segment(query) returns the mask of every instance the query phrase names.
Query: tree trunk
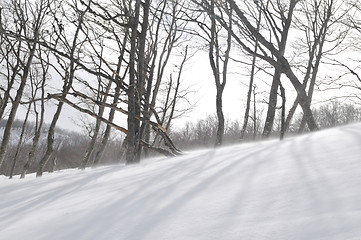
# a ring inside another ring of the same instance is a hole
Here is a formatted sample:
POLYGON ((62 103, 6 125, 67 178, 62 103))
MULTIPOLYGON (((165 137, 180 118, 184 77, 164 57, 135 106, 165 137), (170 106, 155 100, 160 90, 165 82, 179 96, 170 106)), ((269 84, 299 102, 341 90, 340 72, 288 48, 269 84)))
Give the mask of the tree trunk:
POLYGON ((286 103, 286 99, 285 90, 281 83, 280 84, 280 89, 282 101, 281 112, 281 125, 280 136, 280 140, 283 140, 285 133, 285 113, 286 103))
POLYGON ((180 87, 181 77, 183 70, 184 65, 187 59, 188 51, 188 44, 185 49, 185 51, 184 56, 179 69, 179 73, 177 79, 176 87, 174 93, 171 109, 171 112, 170 112, 168 121, 166 125, 166 131, 168 132, 170 128, 172 120, 173 120, 175 110, 178 97, 179 87, 180 87))
MULTIPOLYGON (((271 134, 274 122, 276 109, 277 106, 278 90, 280 84, 281 74, 282 73, 276 66, 271 87, 269 99, 267 115, 263 133, 263 137, 267 137, 271 134)), ((283 57, 285 52, 289 31, 291 25, 293 14, 294 9, 296 5, 297 1, 293 0, 289 2, 289 8, 287 18, 283 20, 283 28, 281 32, 281 40, 278 45, 279 49, 279 54, 283 57)))
MULTIPOLYGON (((19 57, 15 60, 17 61, 15 66, 13 67, 12 68, 12 73, 9 80, 8 81, 8 85, 6 90, 0 102, 0 120, 2 120, 4 116, 5 110, 8 104, 10 97, 10 93, 13 87, 14 82, 16 77, 19 72, 19 66, 21 61, 20 57, 19 57)), ((20 56, 20 51, 22 46, 20 41, 19 44, 16 55, 17 56, 20 56)), ((9 65, 8 67, 10 67, 9 65)))
MULTIPOLYGON (((119 75, 123 60, 125 52, 125 48, 123 48, 120 53, 119 57, 118 58, 118 62, 116 72, 117 73, 112 76, 116 79, 117 79, 117 83, 113 99, 113 104, 111 104, 115 107, 118 103, 120 96, 120 92, 122 84, 123 79, 122 78, 121 80, 119 75)), ((95 155, 94 160, 92 164, 93 167, 99 165, 103 155, 109 139, 112 127, 109 125, 107 125, 103 136, 97 151, 95 155)), ((115 114, 115 110, 116 109, 112 108, 109 113, 108 120, 109 122, 113 122, 115 114)), ((125 46, 127 42, 128 38, 128 33, 129 33, 128 29, 127 29, 124 36, 123 43, 122 45, 125 46)))
MULTIPOLYGON (((319 6, 314 9, 315 13, 314 18, 318 18, 308 24, 316 25, 318 20, 323 21, 320 27, 318 32, 314 32, 319 28, 312 28, 314 36, 313 44, 309 49, 309 58, 307 66, 307 70, 303 82, 304 89, 306 89, 309 80, 311 76, 310 84, 308 92, 308 96, 312 101, 312 96, 314 88, 319 66, 323 55, 323 48, 327 34, 329 25, 328 26, 332 13, 333 2, 331 1, 326 9, 324 9, 324 19, 318 16, 319 6)), ((299 103, 299 98, 297 97, 291 109, 290 110, 286 120, 286 131, 289 127, 292 119, 297 107, 299 103)), ((301 125, 298 132, 302 132, 304 129, 306 121, 304 117, 302 120, 301 125)), ((311 105, 311 100, 309 104, 311 105)), ((311 43, 308 44, 311 45, 311 43)))
POLYGON ((263 134, 264 137, 268 137, 271 134, 274 123, 276 108, 277 106, 278 90, 280 82, 281 73, 277 70, 275 70, 272 83, 269 97, 268 108, 263 134))
POLYGON ((216 140, 215 146, 218 146, 222 145, 223 138, 225 127, 225 121, 223 112, 222 107, 223 109, 222 99, 222 95, 223 91, 221 91, 217 90, 216 101, 216 106, 218 123, 217 127, 216 140))
MULTIPOLYGON (((85 169, 89 161, 90 157, 94 151, 95 149, 96 142, 97 142, 100 129, 101 125, 101 121, 98 117, 96 120, 96 121, 93 135, 87 149, 85 154, 82 160, 79 168, 83 170, 85 169)), ((107 99, 107 95, 109 94, 111 87, 112 83, 110 80, 106 88, 105 93, 101 100, 102 102, 106 103, 107 99)), ((105 108, 104 106, 99 106, 98 115, 98 116, 103 117, 104 112, 105 108)), ((99 79, 99 86, 101 83, 101 79, 99 79)), ((101 64, 100 67, 101 69, 101 64)))
POLYGON ((222 80, 221 77, 220 65, 219 61, 221 60, 220 53, 220 49, 218 41, 218 34, 216 29, 215 6, 215 1, 211 0, 210 5, 210 12, 209 16, 211 20, 210 35, 210 42, 209 57, 210 63, 213 73, 216 86, 216 110, 218 122, 217 129, 216 137, 215 146, 219 146, 222 145, 225 128, 225 121, 223 111, 223 106, 222 102, 223 94, 227 79, 227 71, 229 58, 229 54, 231 49, 232 25, 231 10, 230 8, 229 23, 227 31, 227 49, 226 49, 223 63, 222 80))
POLYGON ((131 37, 130 41, 131 47, 129 55, 129 86, 127 94, 128 96, 128 117, 127 122, 128 128, 127 141, 126 160, 127 164, 131 164, 138 163, 140 160, 139 156, 137 153, 139 141, 139 120, 136 119, 136 110, 137 106, 136 97, 136 57, 138 28, 141 0, 136 0, 134 14, 135 14, 131 19, 131 37))
POLYGON ((308 99, 308 97, 303 87, 303 86, 298 80, 294 73, 292 72, 290 67, 287 61, 286 62, 285 58, 283 64, 288 66, 285 68, 288 69, 285 73, 287 77, 288 77, 295 88, 297 92, 299 99, 299 103, 303 111, 306 120, 309 127, 311 131, 317 130, 318 128, 313 116, 308 99))
MULTIPOLYGON (((80 30, 83 23, 83 17, 85 13, 88 9, 80 13, 78 24, 76 29, 70 51, 70 64, 68 72, 66 72, 66 76, 64 77, 64 81, 62 93, 62 97, 65 98, 72 86, 73 81, 76 67, 75 65, 74 58, 75 51, 77 46, 77 42, 80 30)), ((53 148, 54 140, 54 132, 64 104, 63 102, 59 102, 48 131, 47 144, 47 148, 46 152, 42 158, 39 163, 37 172, 36 177, 42 177, 44 167, 49 160, 54 150, 53 148)))
MULTIPOLYGON (((28 158, 25 164, 22 169, 20 179, 25 178, 25 176, 35 158, 35 155, 37 151, 38 145, 40 139, 43 123, 44 121, 45 105, 44 101, 45 97, 45 87, 47 75, 47 73, 49 69, 49 65, 46 66, 46 68, 42 62, 42 68, 43 72, 42 76, 41 93, 41 101, 40 116, 40 120, 39 117, 39 113, 37 110, 36 103, 34 100, 33 104, 36 121, 35 126, 32 147, 28 155, 28 158)), ((49 54, 48 56, 47 55, 49 61, 49 54)), ((34 93, 34 97, 35 99, 35 95, 34 93)))
MULTIPOLYGON (((258 41, 274 55, 278 59, 275 62, 274 59, 264 55, 257 54, 257 56, 268 62, 272 65, 279 69, 280 72, 285 74, 288 78, 297 92, 300 99, 300 104, 306 116, 307 122, 309 126, 311 131, 318 129, 317 125, 313 117, 312 112, 308 103, 307 102, 307 95, 302 85, 292 70, 290 65, 286 58, 283 56, 282 52, 275 48, 273 44, 265 39, 248 20, 244 14, 237 5, 234 0, 226 0, 231 6, 236 13, 239 19, 258 41)), ((242 41, 236 34, 232 34, 236 41, 248 52, 254 54, 242 41)), ((295 4, 298 1, 291 0, 291 3, 295 4)), ((229 28, 223 22, 222 27, 229 28)), ((221 19, 219 23, 222 23, 221 19)))
MULTIPOLYGON (((104 153, 104 151, 106 147, 110 136, 111 130, 112 127, 109 125, 107 125, 101 142, 95 155, 94 161, 92 165, 93 166, 95 166, 99 165, 100 162, 104 153)), ((117 85, 116 90, 115 88, 115 93, 113 101, 113 106, 116 106, 120 96, 120 85, 117 85)), ((115 114, 115 109, 111 109, 109 113, 108 121, 111 122, 113 122, 115 114)))
POLYGON ((37 172, 36 176, 39 177, 41 177, 42 176, 44 167, 49 160, 51 156, 53 153, 54 136, 55 128, 64 104, 63 102, 59 102, 57 109, 54 115, 48 131, 47 144, 47 148, 46 152, 42 158, 39 163, 37 172))
MULTIPOLYGON (((153 59, 150 67, 148 80, 147 82, 147 86, 144 99, 145 99, 144 110, 144 116, 148 119, 150 119, 152 115, 152 110, 150 109, 154 108, 155 100, 155 98, 153 102, 154 95, 156 96, 158 92, 152 92, 156 94, 154 94, 151 101, 151 97, 153 84, 153 80, 154 76, 156 61, 158 54, 158 48, 157 44, 158 44, 159 35, 160 28, 162 21, 159 20, 157 23, 155 35, 155 39, 153 45, 154 45, 152 50, 153 52, 153 59)), ((150 125, 146 124, 143 122, 141 126, 141 135, 144 139, 144 141, 148 143, 150 140, 150 125)), ((163 1, 163 5, 161 10, 159 19, 162 19, 165 13, 165 9, 167 5, 167 1, 163 1)), ((157 79, 156 85, 154 90, 158 91, 159 87, 160 79, 157 79)), ((144 153, 145 157, 149 156, 148 148, 144 148, 144 153)))
MULTIPOLYGON (((135 115, 140 117, 141 113, 141 105, 140 103, 145 93, 145 82, 147 70, 145 59, 145 54, 146 40, 148 28, 149 15, 150 5, 150 0, 144 0, 144 3, 142 3, 143 9, 143 20, 141 25, 142 29, 139 35, 139 39, 138 60, 138 77, 137 81, 136 108, 135 115)), ((142 149, 142 145, 138 143, 136 151, 136 159, 140 160, 142 149)), ((138 122, 136 131, 138 132, 138 136, 139 140, 143 138, 143 133, 140 128, 140 122, 138 122)))
MULTIPOLYGON (((245 132, 247 128, 249 116, 250 109, 251 105, 252 91, 255 74, 256 64, 256 59, 257 59, 256 55, 253 55, 252 59, 252 63, 251 70, 250 79, 247 96, 247 100, 245 112, 244 117, 243 127, 242 127, 240 135, 240 139, 243 140, 244 138, 245 132)), ((259 31, 260 27, 261 15, 262 17, 261 12, 259 12, 259 16, 257 24, 257 31, 259 31)), ((258 49, 258 41, 256 38, 255 43, 254 53, 257 53, 258 49)))
POLYGON ((256 102, 256 86, 253 86, 253 99, 254 97, 253 106, 253 141, 257 140, 256 139, 257 129, 257 112, 256 105, 257 107, 256 102))
POLYGON ((30 111, 31 105, 32 104, 29 104, 22 127, 21 133, 19 138, 18 143, 16 150, 16 152, 13 159, 9 175, 9 179, 12 179, 13 177, 14 172, 15 168, 18 158, 18 156, 20 152, 20 150, 23 144, 23 140, 26 127, 26 126, 28 119, 30 111))
MULTIPOLYGON (((97 141, 100 128, 101 122, 99 118, 95 120, 97 121, 96 122, 93 135, 91 138, 91 140, 88 146, 84 156, 79 167, 79 169, 80 169, 84 170, 86 167, 89 161, 90 157, 94 150, 96 142, 97 141)), ((101 114, 100 116, 102 116, 101 114)))
POLYGON ((0 169, 5 159, 12 128, 12 125, 15 119, 16 114, 24 91, 32 62, 35 52, 37 43, 34 43, 31 48, 29 54, 26 65, 24 67, 23 75, 22 75, 19 87, 10 112, 5 128, 0 148, 0 169))

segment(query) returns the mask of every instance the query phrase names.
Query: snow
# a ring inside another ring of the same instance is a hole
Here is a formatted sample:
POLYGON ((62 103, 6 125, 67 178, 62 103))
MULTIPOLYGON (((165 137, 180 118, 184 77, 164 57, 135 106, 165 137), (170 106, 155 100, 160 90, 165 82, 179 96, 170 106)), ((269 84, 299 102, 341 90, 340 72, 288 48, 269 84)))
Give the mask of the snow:
POLYGON ((146 160, 139 165, 125 166, 108 166, 82 171, 75 169, 46 174, 41 179, 29 174, 25 179, 7 180, 4 176, 0 176, 0 239, 80 239, 169 240, 253 239, 282 240, 304 239, 329 240, 361 240, 361 124, 356 124, 287 139, 281 142, 276 140, 231 146, 214 150, 202 150, 188 153, 178 158, 161 158, 146 160))

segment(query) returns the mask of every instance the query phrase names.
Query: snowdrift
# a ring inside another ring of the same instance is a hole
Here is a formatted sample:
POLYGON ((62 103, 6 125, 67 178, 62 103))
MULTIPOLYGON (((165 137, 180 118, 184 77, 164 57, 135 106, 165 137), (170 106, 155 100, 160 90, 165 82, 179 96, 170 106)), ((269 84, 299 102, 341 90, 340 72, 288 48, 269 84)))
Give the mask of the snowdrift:
POLYGON ((186 240, 257 239, 278 240, 282 239, 349 240, 361 239, 361 124, 356 124, 288 139, 281 142, 275 140, 252 144, 245 144, 217 149, 192 152, 180 157, 168 159, 162 158, 147 160, 138 165, 130 166, 108 166, 95 169, 62 171, 46 175, 37 180, 34 175, 28 175, 25 180, 0 178, 0 239, 117 239, 132 240, 155 239, 186 240))

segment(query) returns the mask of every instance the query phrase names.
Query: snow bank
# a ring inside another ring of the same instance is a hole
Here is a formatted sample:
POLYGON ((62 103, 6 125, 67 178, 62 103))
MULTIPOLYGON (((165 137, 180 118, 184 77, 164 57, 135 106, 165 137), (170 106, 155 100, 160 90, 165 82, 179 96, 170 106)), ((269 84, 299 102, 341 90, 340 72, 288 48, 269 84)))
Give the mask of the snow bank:
POLYGON ((161 239, 182 240, 259 239, 276 240, 289 239, 346 240, 361 239, 361 124, 356 124, 284 140, 283 142, 271 141, 193 152, 177 158, 148 160, 136 166, 108 166, 84 171, 70 170, 47 174, 37 180, 34 175, 29 175, 25 180, 0 178, 0 239, 122 239, 126 240, 161 239))

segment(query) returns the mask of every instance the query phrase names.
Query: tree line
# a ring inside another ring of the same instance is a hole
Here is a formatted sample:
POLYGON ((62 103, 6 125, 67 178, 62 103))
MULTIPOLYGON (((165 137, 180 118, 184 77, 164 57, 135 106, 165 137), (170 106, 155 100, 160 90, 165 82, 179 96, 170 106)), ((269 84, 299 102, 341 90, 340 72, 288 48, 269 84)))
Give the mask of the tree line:
MULTIPOLYGON (((22 120, 15 120, 13 125, 12 134, 5 159, 8 164, 4 164, 0 170, 0 174, 8 176, 11 178, 16 175, 24 177, 26 173, 33 173, 37 171, 38 164, 45 153, 47 149, 47 130, 49 125, 45 124, 40 136, 37 151, 34 156, 33 164, 29 165, 25 170, 24 167, 27 163, 28 155, 32 148, 32 141, 36 129, 34 122, 28 122, 24 126, 22 120)), ((49 172, 62 169, 77 168, 81 166, 81 162, 86 152, 88 146, 91 140, 91 136, 88 131, 76 132, 58 128, 55 128, 54 141, 54 150, 48 162, 44 167, 44 171, 49 172)), ((119 147, 124 139, 117 137, 114 132, 110 137, 105 153, 102 157, 101 164, 119 164, 121 160, 119 147)), ((0 123, 0 131, 4 130, 6 124, 6 120, 2 120, 0 123)), ((95 150, 90 157, 89 162, 93 163, 95 156, 95 150)))
POLYGON ((138 163, 142 157, 154 153, 172 156, 183 154, 171 133, 174 120, 192 108, 188 97, 191 92, 183 75, 188 62, 199 51, 206 51, 213 78, 209 83, 215 86, 216 94, 214 101, 216 110, 214 146, 221 146, 227 132, 226 119, 223 112, 223 93, 234 69, 246 69, 247 80, 241 79, 246 86, 246 103, 244 107, 243 124, 233 131, 238 138, 248 138, 251 125, 254 139, 261 131, 264 138, 278 132, 281 138, 298 122, 298 112, 302 112, 298 131, 319 129, 320 123, 311 108, 315 90, 329 90, 335 87, 352 89, 352 94, 346 97, 357 102, 360 83, 358 59, 349 54, 360 51, 359 36, 361 32, 360 9, 357 1, 325 0, 316 1, 302 0, 271 0, 249 1, 223 0, 110 0, 105 2, 96 0, 1 0, 0 5, 0 75, 1 79, 0 120, 6 121, 0 148, 0 165, 15 165, 20 150, 16 151, 13 159, 8 159, 12 130, 20 108, 26 109, 18 142, 19 150, 25 139, 26 122, 34 122, 31 144, 27 150, 22 174, 23 178, 41 152, 41 157, 36 162, 37 176, 41 176, 45 167, 53 157, 58 145, 55 140, 56 128, 66 105, 80 112, 89 119, 89 140, 80 161, 79 168, 100 164, 110 142, 112 129, 126 137, 119 146, 119 158, 124 158, 127 164, 138 163), (257 91, 261 87, 267 94, 265 114, 258 114, 257 91), (45 126, 45 116, 52 114, 51 122, 45 126), (45 127, 46 143, 40 144, 45 127), (334 71, 324 71, 329 67, 334 71))
MULTIPOLYGON (((217 129, 218 123, 216 115, 210 115, 195 122, 187 122, 185 125, 178 129, 173 130, 170 134, 173 140, 181 149, 190 150, 200 148, 209 148, 213 147, 217 137, 217 129)), ((338 101, 332 101, 311 109, 315 119, 320 129, 325 129, 348 124, 359 122, 361 118, 361 108, 349 103, 342 103, 338 101)), ((263 134, 264 124, 265 124, 262 120, 262 111, 256 113, 256 118, 252 119, 243 133, 243 137, 241 140, 240 135, 243 125, 242 121, 236 120, 225 119, 225 130, 223 140, 224 144, 246 143, 260 140, 264 138, 263 134)), ((286 132, 287 136, 294 136, 299 134, 300 127, 302 124, 303 115, 301 112, 296 114, 292 123, 288 128, 286 132)), ((278 113, 275 117, 275 121, 270 138, 279 138, 282 126, 282 114, 278 113)), ((309 132, 309 129, 305 129, 305 132, 309 132)), ((253 115, 253 110, 251 110, 251 115, 253 115)))

